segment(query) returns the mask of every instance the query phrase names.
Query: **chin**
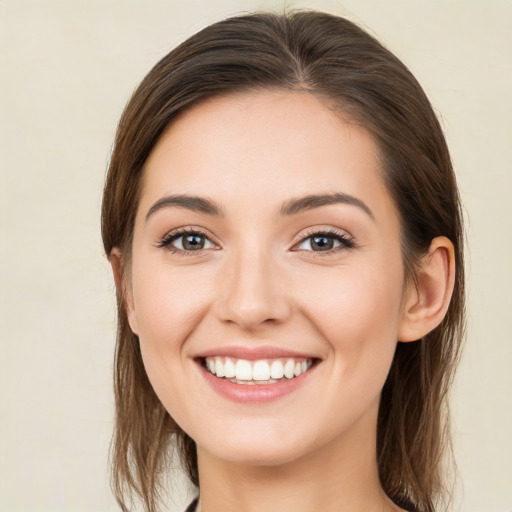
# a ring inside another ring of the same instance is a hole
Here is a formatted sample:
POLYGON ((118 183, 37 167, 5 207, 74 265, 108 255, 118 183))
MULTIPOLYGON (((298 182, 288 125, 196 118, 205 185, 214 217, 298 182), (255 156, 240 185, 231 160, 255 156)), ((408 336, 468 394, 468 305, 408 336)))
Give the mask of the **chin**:
POLYGON ((290 425, 279 425, 286 428, 276 428, 276 425, 268 424, 264 425, 260 421, 257 428, 249 429, 240 424, 235 428, 228 429, 224 428, 216 434, 211 429, 205 437, 199 436, 195 439, 198 447, 198 456, 201 451, 208 453, 210 457, 222 460, 226 462, 238 465, 275 467, 285 465, 301 459, 319 448, 317 439, 313 438, 310 433, 291 428, 290 425))
POLYGON ((210 455, 229 463, 239 465, 249 466, 272 467, 282 466, 293 462, 299 459, 304 455, 303 449, 293 446, 284 446, 280 443, 272 442, 273 443, 235 442, 221 451, 217 445, 210 450, 206 449, 210 455))

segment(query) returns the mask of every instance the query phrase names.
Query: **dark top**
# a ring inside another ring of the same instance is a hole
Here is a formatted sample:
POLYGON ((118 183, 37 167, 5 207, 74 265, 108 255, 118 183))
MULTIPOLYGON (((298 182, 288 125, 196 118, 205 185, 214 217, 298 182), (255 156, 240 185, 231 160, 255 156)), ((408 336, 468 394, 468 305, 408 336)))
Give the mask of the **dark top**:
POLYGON ((197 506, 198 498, 195 498, 189 505, 185 511, 186 512, 195 512, 196 506, 197 506))
MULTIPOLYGON (((416 512, 416 510, 411 504, 406 502, 401 502, 403 503, 397 503, 400 507, 410 512, 416 512)), ((186 512, 195 512, 198 501, 198 498, 195 498, 189 505, 185 511, 186 512)))

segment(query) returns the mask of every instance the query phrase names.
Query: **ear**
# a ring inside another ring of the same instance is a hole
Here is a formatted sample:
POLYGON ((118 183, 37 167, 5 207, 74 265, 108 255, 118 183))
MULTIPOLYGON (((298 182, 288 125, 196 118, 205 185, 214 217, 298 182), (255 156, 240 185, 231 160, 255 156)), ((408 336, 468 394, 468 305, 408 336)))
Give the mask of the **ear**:
POLYGON ((448 309, 453 291, 455 279, 455 265, 454 248, 452 243, 447 237, 437 237, 432 240, 428 253, 421 259, 421 263, 417 272, 417 278, 415 282, 411 281, 406 291, 403 313, 398 332, 398 341, 406 342, 418 340, 430 332, 441 323, 448 309))
POLYGON ((109 256, 109 261, 111 265, 113 273, 118 300, 122 304, 127 316, 130 327, 133 332, 138 336, 138 324, 134 306, 132 289, 131 284, 123 269, 122 258, 122 254, 119 248, 115 247, 111 252, 109 256))

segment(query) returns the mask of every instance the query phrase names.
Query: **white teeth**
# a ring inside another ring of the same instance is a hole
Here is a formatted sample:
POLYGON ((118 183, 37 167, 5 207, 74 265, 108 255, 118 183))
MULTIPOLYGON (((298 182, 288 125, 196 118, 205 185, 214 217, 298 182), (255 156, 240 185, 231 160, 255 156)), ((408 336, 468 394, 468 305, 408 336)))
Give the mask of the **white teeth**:
POLYGON ((215 365, 216 369, 215 374, 216 372, 217 377, 223 377, 225 376, 224 369, 224 365, 220 357, 216 357, 215 360, 215 365))
POLYGON ((262 381, 269 380, 271 375, 270 372, 270 367, 267 361, 261 360, 255 363, 253 367, 252 374, 253 372, 252 378, 253 380, 262 381))
POLYGON ((225 363, 224 366, 224 374, 226 378, 231 378, 235 377, 236 373, 235 366, 232 360, 228 358, 227 358, 225 363))
MULTIPOLYGON (((252 380, 253 376, 253 371, 252 366, 250 362, 246 360, 239 359, 236 364, 235 368, 236 378, 238 380, 252 380)), ((216 377, 219 377, 218 372, 216 377)))
POLYGON ((206 370, 220 378, 225 378, 237 383, 250 384, 269 384, 277 382, 285 378, 290 379, 297 377, 309 370, 313 363, 311 359, 297 359, 290 358, 286 359, 264 360, 251 361, 242 359, 226 358, 218 356, 206 358, 205 362, 206 370))
POLYGON ((272 362, 270 369, 270 376, 274 379, 281 379, 284 375, 284 367, 281 361, 280 360, 276 360, 272 362))
POLYGON ((293 378, 294 376, 295 363, 293 359, 288 359, 285 364, 284 367, 284 376, 289 379, 293 378))

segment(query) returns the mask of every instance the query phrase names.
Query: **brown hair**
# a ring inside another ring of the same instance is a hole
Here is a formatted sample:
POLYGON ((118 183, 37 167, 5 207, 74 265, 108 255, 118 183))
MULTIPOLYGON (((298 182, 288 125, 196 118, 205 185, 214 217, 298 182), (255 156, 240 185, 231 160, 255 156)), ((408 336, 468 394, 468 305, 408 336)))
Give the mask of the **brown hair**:
MULTIPOLYGON (((340 112, 363 125, 375 138, 380 147, 384 176, 401 218, 404 264, 407 276, 414 279, 414 268, 434 237, 444 235, 454 243, 456 270, 455 287, 447 315, 439 326, 422 339, 412 343, 398 343, 393 363, 382 393, 378 422, 377 456, 382 487, 394 502, 423 512, 432 512, 445 494, 441 460, 449 439, 446 397, 459 354, 464 327, 464 279, 462 215, 455 178, 443 133, 425 93, 407 68, 375 39, 347 19, 315 11, 301 11, 280 15, 260 13, 227 19, 203 29, 168 54, 149 72, 131 98, 120 120, 104 192, 102 212, 102 233, 106 254, 119 247, 125 267, 130 256, 132 236, 144 163, 164 130, 179 113, 212 96, 251 89, 276 88, 307 91, 329 98, 340 112)), ((144 369, 138 339, 129 328, 121 292, 118 296, 118 331, 115 362, 116 421, 112 455, 113 485, 120 508, 127 511, 126 498, 132 490, 142 498, 148 512, 157 509, 162 475, 168 464, 170 446, 175 445, 192 483, 199 485, 194 442, 179 428, 156 397, 144 369)))

